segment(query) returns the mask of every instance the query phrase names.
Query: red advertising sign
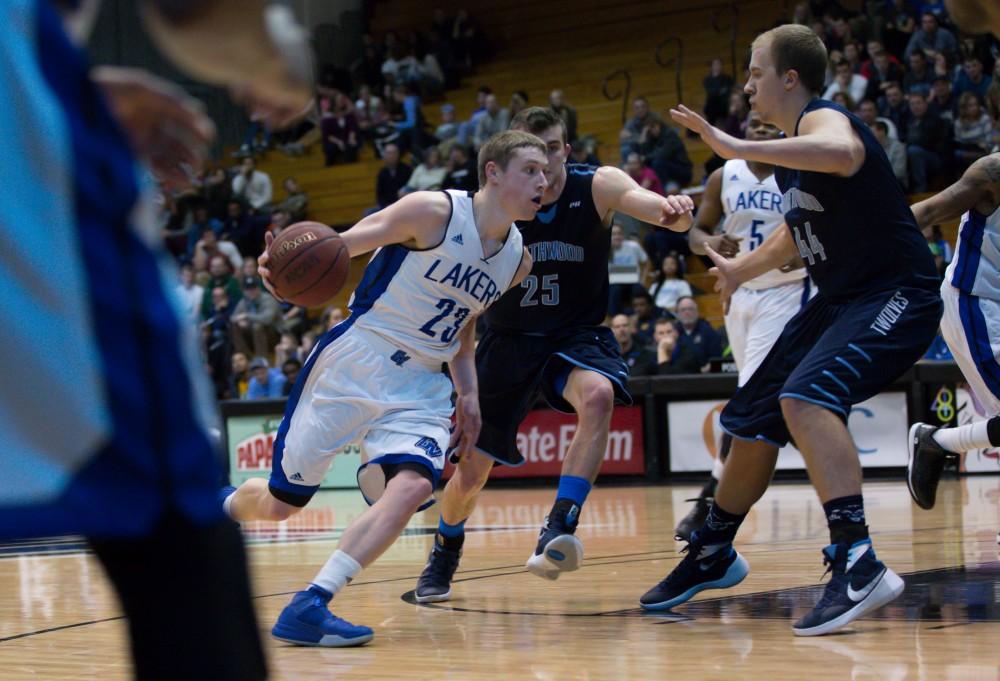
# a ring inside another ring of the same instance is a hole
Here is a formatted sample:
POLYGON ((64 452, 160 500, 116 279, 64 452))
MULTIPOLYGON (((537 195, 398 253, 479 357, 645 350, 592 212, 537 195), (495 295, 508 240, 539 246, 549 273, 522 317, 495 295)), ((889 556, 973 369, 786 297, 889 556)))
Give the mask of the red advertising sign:
MULTIPOLYGON (((521 467, 500 466, 494 467, 491 478, 558 477, 563 463, 576 429, 577 416, 573 414, 565 414, 548 409, 530 411, 519 428, 517 436, 517 447, 526 460, 521 467)), ((641 475, 645 473, 644 449, 641 407, 615 407, 611 418, 608 444, 601 470, 601 475, 641 475)), ((453 467, 449 464, 444 473, 444 477, 449 477, 453 467)))

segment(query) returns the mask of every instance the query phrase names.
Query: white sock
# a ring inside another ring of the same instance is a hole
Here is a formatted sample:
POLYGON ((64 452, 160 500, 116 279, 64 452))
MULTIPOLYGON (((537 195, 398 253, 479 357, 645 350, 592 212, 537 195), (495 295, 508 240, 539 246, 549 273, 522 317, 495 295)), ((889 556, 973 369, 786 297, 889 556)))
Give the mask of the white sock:
POLYGON ((355 559, 338 549, 331 556, 312 581, 316 585, 335 595, 361 571, 362 567, 355 559))
POLYGON ((944 449, 956 453, 961 453, 976 449, 991 447, 987 428, 988 420, 975 422, 964 426, 949 428, 943 428, 936 431, 933 435, 934 440, 944 449))
POLYGON ((720 457, 716 457, 714 461, 713 468, 711 473, 711 477, 718 481, 721 479, 721 476, 724 469, 724 462, 720 457))

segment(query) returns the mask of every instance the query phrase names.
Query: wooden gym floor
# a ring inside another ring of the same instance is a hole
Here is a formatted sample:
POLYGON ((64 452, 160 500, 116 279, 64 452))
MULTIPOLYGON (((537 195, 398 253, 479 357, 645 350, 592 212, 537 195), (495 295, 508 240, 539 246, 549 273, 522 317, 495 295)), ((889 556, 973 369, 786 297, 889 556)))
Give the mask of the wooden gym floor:
MULTIPOLYGON (((344 679, 584 679, 743 679, 790 680, 851 679, 1000 681, 1000 566, 996 536, 1000 518, 1000 477, 978 476, 943 482, 936 508, 925 513, 911 503, 903 481, 866 483, 867 512, 879 556, 906 579, 907 590, 899 600, 837 635, 800 640, 792 635, 790 624, 817 600, 823 572, 820 550, 828 541, 824 519, 812 489, 803 484, 775 484, 749 516, 736 543, 752 565, 749 577, 735 589, 708 592, 669 614, 644 614, 636 599, 678 563, 682 546, 671 539, 674 522, 686 512, 695 487, 598 487, 585 505, 579 532, 588 553, 582 569, 550 584, 522 569, 553 496, 550 488, 488 490, 470 521, 464 559, 449 604, 413 605, 411 592, 428 552, 437 518, 433 508, 417 516, 393 548, 334 601, 334 613, 376 629, 373 643, 351 649, 296 648, 266 638, 272 678, 298 681, 344 679)), ((130 679, 123 624, 109 587, 96 561, 71 539, 0 546, 0 679, 6 681, 63 679, 108 681, 130 679)), ((257 522, 246 527, 260 625, 264 636, 290 595, 308 581, 330 553, 343 526, 364 509, 359 493, 321 492, 304 514, 284 526, 257 522)))

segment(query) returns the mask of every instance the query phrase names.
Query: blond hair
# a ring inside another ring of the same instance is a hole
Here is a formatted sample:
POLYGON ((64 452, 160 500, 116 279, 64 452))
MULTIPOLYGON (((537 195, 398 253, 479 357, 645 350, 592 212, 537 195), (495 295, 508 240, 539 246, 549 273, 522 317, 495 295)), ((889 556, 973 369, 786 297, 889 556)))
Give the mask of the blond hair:
POLYGON ((762 48, 769 48, 772 61, 779 76, 790 70, 796 71, 803 86, 812 94, 820 94, 823 90, 827 66, 827 50, 818 36, 809 28, 801 25, 788 24, 774 28, 759 35, 752 43, 751 50, 762 48))
POLYGON ((520 130, 508 130, 491 137, 481 148, 478 155, 478 170, 479 186, 483 188, 486 184, 486 165, 490 162, 496 163, 502 170, 506 170, 508 164, 518 149, 525 148, 533 148, 538 150, 544 155, 547 151, 544 143, 536 136, 520 130))

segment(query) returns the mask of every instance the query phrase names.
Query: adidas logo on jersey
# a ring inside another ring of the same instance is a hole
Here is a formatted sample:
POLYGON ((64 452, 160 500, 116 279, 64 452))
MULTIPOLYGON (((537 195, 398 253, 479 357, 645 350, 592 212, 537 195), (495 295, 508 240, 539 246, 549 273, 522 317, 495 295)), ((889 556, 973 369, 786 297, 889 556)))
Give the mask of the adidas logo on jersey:
POLYGON ((735 174, 729 178, 729 180, 734 182, 739 180, 739 179, 738 175, 735 174))
POLYGON ((303 476, 298 472, 297 472, 291 476, 290 480, 298 481, 300 482, 304 481, 303 476))
POLYGON ((455 243, 460 245, 464 245, 464 241, 462 236, 463 235, 459 234, 450 239, 455 243))

